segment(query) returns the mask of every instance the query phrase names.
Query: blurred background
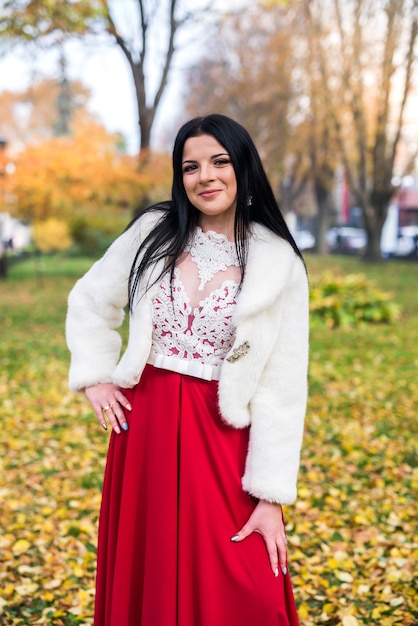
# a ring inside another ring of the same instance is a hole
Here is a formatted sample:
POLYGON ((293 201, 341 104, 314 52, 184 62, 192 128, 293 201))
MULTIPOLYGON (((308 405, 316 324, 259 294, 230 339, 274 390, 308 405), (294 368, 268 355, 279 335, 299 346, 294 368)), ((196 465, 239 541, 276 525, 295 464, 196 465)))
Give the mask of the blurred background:
POLYGON ((6 277, 9 259, 31 250, 99 254, 142 205, 168 197, 170 186, 169 154, 178 126, 190 116, 216 111, 231 116, 245 125, 256 142, 289 225, 301 249, 324 253, 358 254, 374 261, 392 257, 418 258, 418 160, 417 8, 415 0, 366 1, 348 0, 231 1, 226 3, 182 0, 102 0, 55 2, 36 0, 2 1, 0 16, 0 208, 1 276, 6 277))
MULTIPOLYGON (((301 626, 415 626, 418 622, 416 492, 417 488, 418 324, 417 287, 418 193, 418 0, 0 0, 0 543, 0 625, 90 626, 93 622, 97 525, 108 436, 99 426, 84 395, 67 391, 69 356, 63 331, 68 291, 144 205, 169 197, 171 184, 171 149, 178 127, 190 117, 216 111, 233 117, 247 127, 256 143, 290 228, 303 252, 310 280, 311 343, 308 405, 297 502, 286 510, 291 573, 301 626)), ((126 341, 126 323, 120 330, 126 341)))

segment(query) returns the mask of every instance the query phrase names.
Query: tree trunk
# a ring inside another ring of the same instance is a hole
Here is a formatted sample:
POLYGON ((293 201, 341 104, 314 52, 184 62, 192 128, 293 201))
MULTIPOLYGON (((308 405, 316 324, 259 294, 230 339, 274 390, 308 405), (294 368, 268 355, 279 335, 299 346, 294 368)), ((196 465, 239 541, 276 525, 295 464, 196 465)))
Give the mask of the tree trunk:
POLYGON ((109 33, 113 35, 118 45, 128 61, 131 71, 135 86, 140 134, 139 152, 147 152, 150 146, 152 126, 163 95, 167 85, 168 77, 175 51, 174 41, 179 27, 184 25, 190 19, 189 15, 181 20, 175 18, 177 0, 170 0, 167 9, 167 22, 168 26, 167 37, 167 48, 161 59, 162 63, 162 69, 155 93, 152 97, 146 81, 147 68, 147 60, 150 55, 149 30, 155 16, 155 7, 151 10, 147 11, 147 3, 143 0, 137 0, 140 23, 138 35, 140 51, 139 55, 135 49, 135 44, 120 33, 110 13, 110 2, 106 0, 104 5, 109 33))
POLYGON ((0 253, 0 280, 6 280, 8 276, 8 262, 7 253, 5 249, 4 251, 0 253))
POLYGON ((382 262, 381 245, 381 230, 371 229, 372 230, 367 229, 368 240, 364 258, 366 261, 377 262, 382 262))
POLYGON ((367 232, 368 240, 365 255, 365 260, 376 262, 382 261, 381 246, 381 234, 387 215, 389 202, 392 195, 392 190, 386 190, 382 192, 372 192, 370 195, 370 201, 364 208, 365 227, 367 232))
POLYGON ((139 116, 140 138, 140 152, 147 154, 150 147, 151 139, 151 132, 154 119, 156 113, 147 108, 145 111, 144 108, 139 116))
POLYGON ((323 199, 317 203, 318 213, 318 220, 317 224, 316 233, 315 250, 317 254, 323 256, 327 255, 329 251, 328 246, 326 239, 326 233, 328 229, 328 204, 327 199, 323 199))

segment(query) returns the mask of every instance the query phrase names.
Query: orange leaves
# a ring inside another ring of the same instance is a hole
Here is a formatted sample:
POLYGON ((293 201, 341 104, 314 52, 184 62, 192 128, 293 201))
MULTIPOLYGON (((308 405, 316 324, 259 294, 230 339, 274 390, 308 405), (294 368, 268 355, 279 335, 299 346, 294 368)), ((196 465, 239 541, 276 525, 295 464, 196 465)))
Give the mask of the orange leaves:
POLYGON ((127 222, 132 212, 146 195, 151 198, 150 202, 166 198, 169 192, 171 171, 169 158, 162 155, 152 155, 145 168, 139 169, 137 158, 118 153, 115 146, 116 138, 106 133, 102 127, 91 122, 82 122, 73 137, 55 138, 36 145, 29 146, 16 157, 15 170, 9 177, 10 210, 21 218, 29 220, 45 220, 52 217, 68 222, 78 216, 97 215, 116 217, 124 210, 128 209, 127 222))

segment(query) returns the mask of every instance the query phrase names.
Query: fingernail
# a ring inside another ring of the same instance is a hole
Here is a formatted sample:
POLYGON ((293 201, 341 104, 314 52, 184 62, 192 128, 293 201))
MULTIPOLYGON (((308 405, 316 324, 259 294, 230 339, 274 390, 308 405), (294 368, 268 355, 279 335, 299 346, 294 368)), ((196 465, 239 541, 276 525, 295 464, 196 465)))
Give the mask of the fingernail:
POLYGON ((276 577, 278 577, 279 571, 277 567, 274 571, 275 578, 276 577))
POLYGON ((283 575, 286 575, 287 573, 287 569, 285 566, 282 570, 283 575))
POLYGON ((117 434, 120 434, 121 432, 119 428, 120 427, 115 427, 115 429, 114 429, 117 434))
POLYGON ((132 410, 132 406, 128 403, 126 406, 126 407, 130 412, 132 410))
POLYGON ((129 428, 127 423, 126 422, 122 424, 122 427, 124 431, 128 431, 128 427, 129 428))
POLYGON ((107 430, 107 424, 105 423, 101 423, 102 426, 104 430, 107 430))
POLYGON ((239 535, 237 534, 235 535, 232 537, 231 537, 230 541, 235 542, 239 540, 239 535))

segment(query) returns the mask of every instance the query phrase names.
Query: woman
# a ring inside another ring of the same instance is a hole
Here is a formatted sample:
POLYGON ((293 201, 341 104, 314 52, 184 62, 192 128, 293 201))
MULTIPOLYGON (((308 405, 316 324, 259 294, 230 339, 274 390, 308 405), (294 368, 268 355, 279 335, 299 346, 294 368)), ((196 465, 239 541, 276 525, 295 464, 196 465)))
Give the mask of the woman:
POLYGON ((308 288, 304 264, 277 205, 254 144, 244 128, 224 115, 210 115, 187 122, 179 131, 174 145, 172 200, 146 209, 71 291, 66 333, 72 356, 70 387, 85 391, 103 428, 112 427, 100 513, 95 626, 295 626, 298 622, 287 566, 285 531, 281 505, 294 502, 306 400, 308 340, 308 288), (129 302, 130 330, 127 348, 118 364, 121 341, 116 329, 129 302))

